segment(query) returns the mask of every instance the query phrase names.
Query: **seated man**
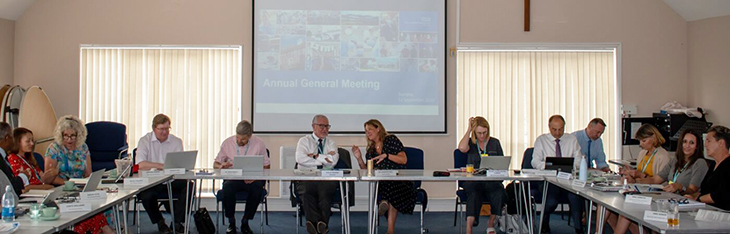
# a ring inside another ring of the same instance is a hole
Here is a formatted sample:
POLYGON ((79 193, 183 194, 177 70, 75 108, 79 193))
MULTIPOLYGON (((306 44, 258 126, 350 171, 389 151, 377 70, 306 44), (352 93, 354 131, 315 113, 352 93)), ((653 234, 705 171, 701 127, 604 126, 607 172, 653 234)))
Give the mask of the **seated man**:
MULTIPOLYGON (((230 224, 226 232, 228 234, 236 234, 235 210, 236 202, 236 192, 245 191, 248 195, 246 202, 245 212, 241 222, 241 232, 245 234, 253 233, 248 224, 249 220, 253 219, 259 204, 263 196, 265 181, 241 180, 227 180, 223 182, 223 206, 225 211, 225 215, 229 220, 230 224)), ((221 148, 215 160, 214 165, 215 169, 228 168, 232 168, 235 156, 244 156, 251 155, 264 156, 264 163, 263 168, 270 169, 270 161, 267 153, 265 144, 259 137, 252 135, 252 126, 250 122, 244 120, 239 122, 236 128, 236 135, 228 138, 221 144, 221 148)))
MULTIPOLYGON (((570 134, 564 134, 565 119, 559 115, 554 115, 549 118, 549 127, 550 133, 539 136, 536 140, 534 147, 533 157, 531 163, 535 169, 545 169, 545 157, 571 157, 576 159, 574 163, 574 170, 577 170, 581 158, 580 147, 576 138, 570 134)), ((571 215, 575 225, 576 233, 583 233, 581 218, 584 206, 584 199, 577 195, 550 184, 547 191, 547 199, 545 209, 545 217, 543 221, 543 233, 550 233, 549 221, 550 215, 557 207, 559 197, 568 197, 571 215)))
MULTIPOLYGON (((151 169, 164 170, 164 164, 167 153, 183 151, 182 141, 170 133, 170 118, 163 114, 158 114, 153 118, 152 125, 153 131, 140 138, 137 148, 136 159, 135 164, 138 164, 140 170, 149 170, 151 169)), ((171 229, 166 223, 160 212, 158 204, 158 196, 168 194, 167 185, 161 184, 140 193, 139 197, 152 223, 157 224, 159 233, 172 233, 171 229)), ((172 194, 180 194, 174 205, 175 231, 179 233, 184 233, 182 222, 183 224, 185 216, 185 199, 186 201, 185 186, 189 182, 185 180, 177 180, 172 183, 172 194)), ((169 202, 164 203, 167 210, 170 211, 169 202)))
MULTIPOLYGON (((327 137, 331 126, 326 116, 322 115, 316 115, 312 121, 313 134, 303 136, 299 139, 296 150, 296 161, 300 169, 314 168, 333 168, 337 163, 339 158, 337 146, 334 141, 327 137)), ((306 220, 306 228, 309 234, 324 233, 328 233, 328 221, 331 214, 331 200, 335 194, 338 183, 334 182, 310 181, 299 181, 296 192, 300 197, 302 202, 302 206, 306 220)))
POLYGON ((15 176, 9 163, 6 158, 8 155, 7 151, 11 150, 13 144, 12 128, 8 123, 4 122, 0 122, 0 156, 2 156, 2 162, 0 162, 0 170, 5 174, 13 188, 14 192, 19 196, 24 191, 25 186, 29 185, 29 180, 25 174, 21 173, 15 176))
POLYGON ((588 163, 588 168, 594 168, 606 172, 610 171, 609 167, 606 161, 606 156, 604 151, 601 137, 605 130, 606 124, 601 118, 594 118, 589 123, 587 127, 583 130, 579 130, 573 133, 579 144, 582 154, 585 155, 588 163), (595 166, 593 165, 595 160, 595 166))
POLYGON ((714 126, 708 130, 705 142, 705 147, 707 154, 715 160, 715 166, 702 183, 700 189, 699 195, 697 200, 711 205, 724 210, 730 210, 730 187, 726 185, 730 179, 730 160, 728 160, 729 155, 730 131, 727 127, 721 126, 714 126))

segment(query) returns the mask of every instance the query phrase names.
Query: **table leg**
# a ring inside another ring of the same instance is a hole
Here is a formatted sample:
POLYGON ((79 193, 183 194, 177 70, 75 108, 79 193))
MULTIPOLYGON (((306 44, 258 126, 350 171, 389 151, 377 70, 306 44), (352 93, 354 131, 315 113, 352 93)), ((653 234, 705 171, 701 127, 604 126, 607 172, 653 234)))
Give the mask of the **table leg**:
POLYGON ((349 233, 346 222, 347 222, 346 211, 347 207, 349 206, 349 202, 347 199, 346 195, 345 186, 346 182, 340 181, 339 183, 342 202, 340 209, 341 213, 342 225, 343 225, 344 233, 347 234, 349 233))
POLYGON ((533 205, 531 197, 531 185, 528 180, 527 185, 526 195, 525 199, 527 199, 528 203, 529 218, 531 223, 530 228, 530 232, 533 233, 534 233, 535 210, 533 209, 533 205))
MULTIPOLYGON (((522 220, 522 212, 521 201, 522 199, 520 193, 521 195, 521 181, 515 181, 515 183, 513 183, 514 187, 515 198, 516 206, 515 206, 517 209, 519 219, 522 220)), ((519 230, 519 233, 521 234, 523 230, 519 230)), ((461 233, 461 228, 460 231, 461 233)))
POLYGON ((600 220, 597 220, 597 224, 596 228, 598 233, 601 234, 603 233, 603 231, 605 223, 606 207, 604 206, 600 206, 599 210, 597 210, 600 220))
POLYGON ((639 224, 639 234, 643 234, 644 228, 643 229, 643 224, 639 224))
MULTIPOLYGON (((168 199, 171 211, 171 217, 174 224, 175 217, 174 212, 175 214, 174 209, 173 195, 172 193, 171 184, 174 180, 175 179, 171 179, 171 180, 167 182, 168 195, 168 199)), ((176 225, 172 225, 173 234, 174 233, 176 233, 176 225)), ((137 225, 141 225, 139 223, 139 221, 137 225)))
POLYGON ((523 202, 527 210, 528 215, 527 220, 528 232, 533 233, 533 229, 534 222, 533 224, 532 218, 529 217, 531 212, 528 202, 529 199, 526 193, 526 188, 525 183, 520 183, 520 188, 523 199, 523 202))
POLYGON ((369 183, 368 181, 368 232, 369 234, 373 234, 374 233, 373 229, 374 229, 373 211, 374 203, 373 205, 373 200, 374 182, 370 181, 369 183))
POLYGON ((549 181, 545 180, 543 185, 544 187, 542 196, 541 213, 539 222, 538 227, 538 233, 541 233, 542 229, 542 224, 545 217, 544 218, 546 211, 545 213, 546 199, 548 187, 548 182, 549 181))
MULTIPOLYGON (((185 198, 186 196, 185 203, 185 211, 184 216, 185 214, 184 225, 184 233, 187 234, 189 233, 189 226, 190 212, 192 208, 190 203, 193 198, 190 197, 195 195, 196 194, 191 194, 189 190, 190 190, 189 182, 186 181, 185 186, 186 184, 186 189, 185 198)), ((195 183, 199 181, 194 179, 195 183)), ((174 213, 174 209, 172 212, 174 213)))
POLYGON ((350 196, 349 191, 349 183, 347 182, 345 182, 345 188, 346 202, 347 206, 346 207, 346 212, 345 214, 347 218, 346 219, 346 228, 347 234, 350 234, 351 232, 350 210, 349 197, 350 196))
POLYGON ((116 233, 121 234, 121 227, 120 222, 118 209, 118 205, 114 205, 112 208, 112 210, 114 214, 114 219, 116 223, 116 233))
POLYGON ((124 233, 129 233, 128 228, 129 230, 128 219, 128 208, 127 210, 128 204, 128 200, 124 200, 122 204, 123 204, 123 221, 125 229, 124 228, 124 233))
MULTIPOLYGON (((588 219, 586 220, 587 226, 587 233, 591 233, 591 226, 592 214, 593 200, 590 200, 589 198, 588 213, 588 219)), ((596 223, 597 224, 596 228, 598 229, 598 219, 596 223)))

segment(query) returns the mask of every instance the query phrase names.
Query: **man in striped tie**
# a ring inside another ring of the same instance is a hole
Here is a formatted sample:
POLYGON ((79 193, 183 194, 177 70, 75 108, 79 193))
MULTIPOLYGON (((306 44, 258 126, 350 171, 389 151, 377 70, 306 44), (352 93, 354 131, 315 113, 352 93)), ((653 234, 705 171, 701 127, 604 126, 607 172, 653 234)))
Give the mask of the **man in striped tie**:
MULTIPOLYGON (((565 120, 561 115, 554 115, 549 118, 548 124, 550 132, 539 136, 535 142, 533 156, 531 163, 535 169, 545 169, 545 157, 571 157, 575 158, 574 168, 576 168, 582 156, 581 149, 575 136, 571 134, 564 134, 565 120)), ((558 205, 560 197, 567 197, 569 202, 571 215, 576 233, 583 233, 581 217, 584 207, 584 199, 577 195, 569 192, 551 184, 548 188, 547 193, 547 199, 545 209, 545 217, 543 221, 542 233, 550 233, 549 221, 550 219, 550 214, 554 212, 558 205)))

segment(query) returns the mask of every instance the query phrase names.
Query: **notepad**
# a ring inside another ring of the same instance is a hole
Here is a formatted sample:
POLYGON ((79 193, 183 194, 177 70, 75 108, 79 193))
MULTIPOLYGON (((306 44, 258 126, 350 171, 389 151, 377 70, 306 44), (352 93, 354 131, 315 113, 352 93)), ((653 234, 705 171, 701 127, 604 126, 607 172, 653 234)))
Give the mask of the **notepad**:
POLYGON ((42 198, 46 197, 49 194, 53 192, 53 190, 43 190, 33 189, 29 191, 20 195, 20 197, 27 197, 42 198))

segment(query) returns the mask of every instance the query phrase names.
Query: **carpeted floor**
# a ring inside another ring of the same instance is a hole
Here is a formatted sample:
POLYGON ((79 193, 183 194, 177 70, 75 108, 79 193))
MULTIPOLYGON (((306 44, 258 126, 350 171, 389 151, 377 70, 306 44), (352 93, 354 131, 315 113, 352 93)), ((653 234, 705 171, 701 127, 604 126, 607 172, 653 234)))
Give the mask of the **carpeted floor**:
MULTIPOLYGON (((427 212, 423 221, 428 233, 459 233, 459 227, 454 225, 454 213, 450 212, 427 212)), ((296 233, 296 220, 293 212, 269 212, 269 225, 264 226, 264 233, 296 233)), ((396 233, 419 233, 420 213, 415 213, 411 215, 398 214, 396 233)), ((356 234, 367 233, 367 213, 363 212, 351 212, 351 233, 356 234)), ((562 220, 559 214, 553 214, 550 218, 550 222, 552 233, 574 233, 573 227, 569 226, 566 220, 562 220)), ((157 226, 152 224, 145 213, 141 212, 141 233, 157 233, 157 226)), ((330 220, 330 233, 341 233, 341 223, 340 215, 336 210, 330 220)), ((256 217, 249 222, 252 228, 255 233, 260 233, 260 213, 257 213, 256 217)), ((488 217, 481 217, 479 226, 475 227, 474 233, 486 233, 486 222, 488 217)), ((379 233, 385 233, 387 224, 385 218, 381 217, 380 222, 379 233)), ((136 232, 136 226, 132 225, 132 214, 129 215, 130 228, 132 233, 136 232)), ((217 233, 224 233, 227 226, 227 220, 225 225, 221 225, 217 233)), ((193 222, 191 222, 191 233, 198 233, 193 222)), ((214 222, 216 221, 216 213, 211 211, 211 217, 214 222)), ((237 217, 239 221, 244 212, 237 212, 237 217)), ((305 228, 299 227, 299 233, 306 233, 305 228)), ((612 233, 608 226, 605 233, 612 233)), ((169 216, 165 214, 166 219, 170 220, 169 216)))

